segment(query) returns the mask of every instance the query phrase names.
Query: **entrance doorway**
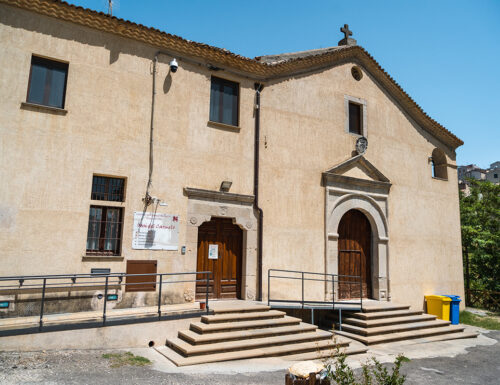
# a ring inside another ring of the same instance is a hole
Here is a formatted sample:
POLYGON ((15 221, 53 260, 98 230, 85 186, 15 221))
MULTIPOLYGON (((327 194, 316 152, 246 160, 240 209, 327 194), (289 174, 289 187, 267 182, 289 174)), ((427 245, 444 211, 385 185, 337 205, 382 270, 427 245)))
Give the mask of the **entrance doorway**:
POLYGON ((343 216, 340 221, 338 231, 339 237, 338 242, 339 258, 338 256, 339 292, 339 299, 360 298, 360 294, 365 298, 371 298, 372 294, 371 275, 371 226, 366 216, 360 210, 349 210, 343 216), (361 287, 360 289, 359 278, 342 277, 342 275, 355 276, 361 276, 361 287))
MULTIPOLYGON (((214 298, 237 299, 241 298, 242 256, 242 246, 243 232, 238 226, 233 224, 231 219, 223 218, 212 218, 212 220, 199 226, 198 231, 198 240, 197 271, 211 271, 212 275, 209 281, 209 298, 214 298)), ((205 297, 206 289, 206 281, 196 283, 196 294, 197 298, 201 299, 205 297)), ((206 276, 201 275, 196 279, 203 280, 206 276)))

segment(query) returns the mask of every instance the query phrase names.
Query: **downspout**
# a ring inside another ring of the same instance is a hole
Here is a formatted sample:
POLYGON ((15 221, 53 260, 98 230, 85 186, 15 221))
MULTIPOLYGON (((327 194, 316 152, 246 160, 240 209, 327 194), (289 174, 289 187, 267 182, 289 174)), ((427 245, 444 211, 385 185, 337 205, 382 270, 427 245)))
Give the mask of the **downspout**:
POLYGON ((258 214, 257 245, 258 243, 257 258, 257 264, 258 268, 257 277, 257 300, 262 302, 262 258, 263 236, 263 211, 259 204, 259 169, 260 137, 260 95, 264 85, 255 82, 254 86, 256 94, 255 95, 255 132, 254 155, 254 208, 258 214))
POLYGON ((153 61, 152 76, 152 100, 151 109, 150 132, 149 161, 149 166, 148 181, 145 196, 143 200, 146 207, 153 203, 152 198, 150 194, 150 189, 152 186, 152 178, 154 162, 153 154, 154 144, 154 117, 155 107, 156 85, 156 73, 159 55, 164 55, 171 56, 168 52, 156 51, 153 61))

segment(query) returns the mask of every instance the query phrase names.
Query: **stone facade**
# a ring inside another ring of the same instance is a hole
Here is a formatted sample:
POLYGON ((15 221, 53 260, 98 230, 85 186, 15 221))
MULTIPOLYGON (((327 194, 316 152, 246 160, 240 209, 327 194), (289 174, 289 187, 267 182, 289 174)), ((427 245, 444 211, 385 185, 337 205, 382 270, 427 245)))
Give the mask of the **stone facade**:
MULTIPOLYGON (((351 208, 365 213, 372 226, 372 278, 375 299, 408 303, 421 309, 424 294, 443 293, 463 295, 461 246, 456 172, 448 172, 448 180, 433 178, 429 158, 436 147, 444 151, 449 168, 455 167, 455 146, 420 124, 387 87, 356 59, 336 62, 297 75, 266 79, 226 67, 216 72, 204 58, 178 52, 179 70, 175 73, 169 72, 170 55, 161 56, 157 68, 153 181, 151 194, 169 205, 157 207, 157 211, 180 216, 179 251, 132 250, 133 211, 142 211, 148 173, 153 58, 160 47, 0 3, 1 82, 0 95, 1 174, 0 201, 0 238, 2 267, 0 275, 87 273, 94 267, 109 267, 113 273, 125 271, 126 259, 157 259, 159 273, 196 270, 197 227, 214 216, 230 218, 244 231, 242 298, 255 299, 258 292, 258 219, 253 204, 254 184, 255 81, 265 84, 261 95, 259 201, 264 213, 262 274, 262 297, 267 298, 267 270, 273 268, 335 273, 337 268, 336 236, 341 215, 351 208), (121 256, 110 258, 85 255, 90 205, 101 203, 90 199, 92 175, 126 177, 126 201, 112 204, 124 209, 121 256), (25 105, 30 63, 33 54, 69 63, 65 111, 54 110, 25 105), (212 74, 239 83, 239 123, 236 128, 209 122, 210 81, 212 74), (363 157, 352 155, 358 135, 350 134, 346 125, 348 100, 360 101, 363 106, 363 133, 370 143, 363 157), (218 192, 223 180, 233 181, 229 194, 218 192), (350 72, 354 64, 364 73, 359 81, 350 72)), ((173 294, 172 301, 192 300, 192 284, 185 284, 173 294)), ((316 299, 331 298, 332 289, 318 284, 310 289, 316 299)), ((294 296, 297 289, 283 283, 272 290, 294 296)))

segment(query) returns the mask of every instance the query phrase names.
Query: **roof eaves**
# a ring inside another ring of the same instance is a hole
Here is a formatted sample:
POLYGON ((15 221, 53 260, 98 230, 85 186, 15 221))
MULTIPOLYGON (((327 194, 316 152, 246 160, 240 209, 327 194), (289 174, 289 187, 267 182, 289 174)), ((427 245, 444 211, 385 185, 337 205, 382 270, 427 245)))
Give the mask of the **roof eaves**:
POLYGON ((347 46, 342 48, 308 56, 294 58, 270 64, 260 62, 207 44, 194 42, 159 30, 92 10, 70 4, 61 0, 0 0, 0 2, 52 17, 143 42, 150 45, 172 50, 190 56, 203 58, 208 61, 218 65, 236 69, 253 76, 259 80, 270 80, 274 78, 290 76, 301 71, 313 71, 323 66, 337 64, 341 62, 356 59, 368 69, 377 79, 402 105, 419 124, 454 149, 462 145, 463 141, 429 116, 380 65, 362 46, 347 46))

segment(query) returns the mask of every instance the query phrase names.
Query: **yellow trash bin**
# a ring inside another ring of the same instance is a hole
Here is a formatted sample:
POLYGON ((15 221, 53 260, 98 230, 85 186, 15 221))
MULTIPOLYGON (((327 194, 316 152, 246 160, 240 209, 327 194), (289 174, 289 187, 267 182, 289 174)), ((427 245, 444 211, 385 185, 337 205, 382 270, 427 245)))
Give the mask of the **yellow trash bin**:
POLYGON ((425 298, 427 305, 427 313, 429 314, 436 315, 438 319, 449 321, 450 319, 450 308, 451 298, 439 295, 426 295, 425 298))

